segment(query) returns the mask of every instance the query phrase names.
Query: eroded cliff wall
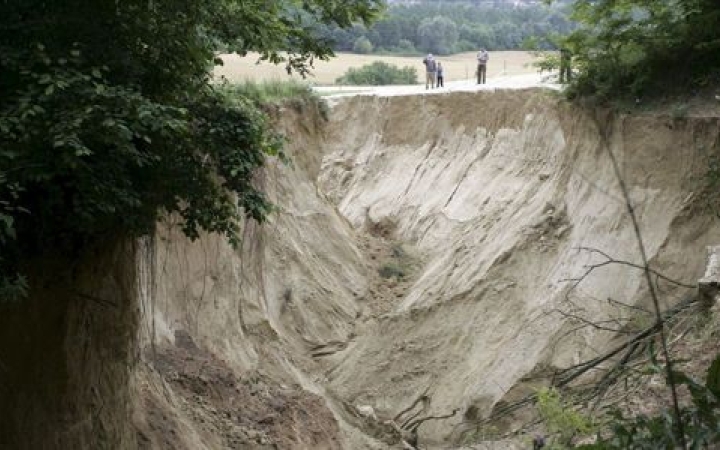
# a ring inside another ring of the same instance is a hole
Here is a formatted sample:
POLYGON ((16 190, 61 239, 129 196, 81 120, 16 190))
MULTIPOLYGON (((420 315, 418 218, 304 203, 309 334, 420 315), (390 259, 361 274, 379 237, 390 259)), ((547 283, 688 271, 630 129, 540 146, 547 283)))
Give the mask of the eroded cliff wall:
MULTIPOLYGON (((0 354, 6 410, 3 439, 32 448, 254 448, 331 449, 394 448, 400 437, 384 424, 422 395, 428 397, 426 414, 440 415, 459 410, 451 419, 428 422, 419 430, 422 445, 450 447, 460 440, 464 424, 488 415, 498 402, 510 400, 535 388, 522 381, 528 374, 576 363, 611 345, 618 333, 579 325, 585 318, 630 328, 644 319, 637 309, 650 304, 641 272, 625 265, 603 264, 609 258, 640 264, 635 235, 608 151, 618 159, 654 270, 691 285, 702 275, 706 245, 717 244, 720 234, 706 177, 709 161, 719 154, 717 115, 676 118, 660 114, 609 114, 570 105, 547 91, 536 89, 385 97, 358 97, 336 100, 326 123, 318 107, 299 103, 274 111, 279 127, 286 132, 292 165, 276 162, 257 178, 278 206, 265 225, 246 223, 241 248, 232 248, 219 236, 205 236, 191 243, 169 219, 154 236, 89 259, 66 288, 49 278, 26 305, 3 312, 0 354)), ((665 306, 691 294, 693 290, 659 282, 665 306)))
MULTIPOLYGON (((339 397, 370 405, 389 418, 424 392, 432 398, 431 413, 445 414, 458 407, 463 414, 424 426, 420 433, 431 442, 448 442, 464 420, 488 415, 496 403, 529 392, 520 379, 544 367, 568 367, 595 355, 616 338, 617 333, 582 325, 584 320, 610 324, 607 328, 630 330, 638 316, 633 307, 651 307, 642 272, 620 264, 603 264, 608 258, 641 264, 635 233, 608 151, 616 156, 639 222, 649 260, 655 269, 691 285, 702 275, 706 246, 720 238, 706 192, 708 161, 718 150, 718 121, 716 117, 673 118, 656 114, 610 114, 570 105, 538 89, 387 98, 358 97, 341 102, 333 112, 333 127, 328 137, 319 185, 357 230, 379 223, 392 223, 393 239, 412 245, 423 261, 415 280, 389 314, 358 323, 357 338, 327 366, 328 385, 339 397)), ((664 306, 671 305, 693 291, 660 281, 664 306)))
MULTIPOLYGON (((262 179, 280 208, 262 228, 248 224, 244 248, 234 251, 215 237, 190 245, 171 231, 159 236, 156 270, 158 285, 154 317, 168 338, 180 328, 242 373, 252 369, 320 395, 338 420, 344 448, 385 448, 394 441, 382 431, 382 420, 391 418, 424 393, 431 399, 426 414, 439 415, 459 409, 452 419, 424 424, 420 432, 422 442, 444 444, 457 440, 464 422, 489 414, 499 400, 509 400, 532 390, 522 379, 547 367, 566 367, 590 357, 613 342, 617 333, 576 325, 584 319, 608 321, 622 327, 644 320, 634 308, 650 306, 641 271, 615 264, 601 265, 577 283, 593 265, 611 258, 640 264, 635 235, 607 149, 618 159, 653 268, 691 285, 702 273, 706 246, 720 238, 706 190, 708 161, 718 150, 718 119, 710 115, 680 119, 660 114, 614 115, 570 105, 546 91, 531 89, 421 96, 357 97, 338 100, 326 125, 310 111, 287 109, 277 116, 289 136, 294 168, 277 164, 262 179), (371 406, 379 419, 374 423, 352 413, 359 406, 371 406), (406 273, 384 277, 377 274, 389 266, 406 273)), ((667 306, 692 292, 670 284, 661 286, 667 306)))

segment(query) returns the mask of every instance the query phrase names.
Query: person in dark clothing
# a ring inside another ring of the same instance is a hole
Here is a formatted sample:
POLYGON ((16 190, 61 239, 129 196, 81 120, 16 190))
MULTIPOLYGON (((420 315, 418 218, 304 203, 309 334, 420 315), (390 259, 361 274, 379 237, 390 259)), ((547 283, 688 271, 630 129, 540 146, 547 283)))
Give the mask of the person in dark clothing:
POLYGON ((560 72, 559 81, 561 84, 570 82, 572 77, 571 64, 572 55, 569 49, 563 47, 560 51, 560 72))
POLYGON ((436 85, 438 87, 444 87, 444 70, 440 62, 438 60, 436 70, 436 76, 437 80, 436 85))

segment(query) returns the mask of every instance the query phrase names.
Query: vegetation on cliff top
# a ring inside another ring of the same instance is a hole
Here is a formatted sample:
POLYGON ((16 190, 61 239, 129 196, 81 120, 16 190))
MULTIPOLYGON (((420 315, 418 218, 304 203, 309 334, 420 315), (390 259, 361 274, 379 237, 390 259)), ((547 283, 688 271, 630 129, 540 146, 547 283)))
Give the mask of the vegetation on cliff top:
POLYGON ((137 1, 99 2, 13 0, 0 3, 0 221, 0 292, 5 300, 24 290, 25 282, 18 274, 22 260, 54 253, 71 257, 89 244, 112 236, 149 234, 162 214, 176 213, 183 218, 183 231, 193 239, 203 230, 225 234, 233 241, 238 239, 238 221, 243 215, 261 221, 271 208, 267 198, 252 184, 253 174, 269 156, 281 152, 280 142, 270 129, 263 114, 249 101, 217 92, 209 83, 217 42, 240 54, 256 50, 268 61, 285 64, 288 70, 306 73, 314 58, 326 58, 333 53, 327 41, 317 37, 315 23, 330 23, 344 28, 358 21, 369 23, 380 10, 380 0, 238 1, 189 2, 173 0, 160 2, 137 1))
POLYGON ((681 92, 718 86, 720 82, 720 3, 715 0, 675 0, 663 1, 641 0, 577 0, 573 5, 572 18, 581 26, 560 41, 562 45, 571 50, 577 75, 570 90, 571 94, 592 95, 604 98, 623 96, 652 97, 674 91, 681 92))

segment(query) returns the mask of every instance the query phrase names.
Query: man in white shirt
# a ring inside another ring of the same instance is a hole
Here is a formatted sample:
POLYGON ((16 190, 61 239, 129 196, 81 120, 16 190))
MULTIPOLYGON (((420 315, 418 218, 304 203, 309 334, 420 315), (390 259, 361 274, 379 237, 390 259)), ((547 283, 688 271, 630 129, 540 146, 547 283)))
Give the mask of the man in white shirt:
POLYGON ((485 84, 486 80, 486 74, 487 62, 489 59, 489 54, 483 47, 477 54, 478 65, 476 75, 477 73, 477 84, 485 84))

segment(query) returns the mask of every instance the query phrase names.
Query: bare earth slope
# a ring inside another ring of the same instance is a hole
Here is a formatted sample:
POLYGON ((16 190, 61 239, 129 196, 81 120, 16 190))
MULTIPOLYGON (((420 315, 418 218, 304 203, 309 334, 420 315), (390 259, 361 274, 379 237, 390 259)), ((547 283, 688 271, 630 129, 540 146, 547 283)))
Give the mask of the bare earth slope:
MULTIPOLYGON (((0 448, 27 449, 369 449, 402 448, 401 435, 387 420, 449 415, 419 427, 420 448, 458 448, 479 438, 474 425, 499 405, 532 392, 548 369, 571 366, 616 344, 622 337, 607 329, 633 330, 649 320, 639 311, 650 304, 641 272, 628 265, 608 264, 608 258, 639 264, 637 243, 607 150, 616 156, 638 218, 652 268, 691 287, 703 274, 706 246, 719 244, 718 195, 707 187, 707 169, 716 164, 720 148, 720 112, 716 103, 712 114, 612 113, 568 104, 534 74, 518 80, 493 80, 480 89, 463 83, 427 94, 417 87, 333 99, 328 122, 319 107, 297 102, 271 113, 287 136, 292 165, 274 163, 257 178, 278 207, 265 225, 243 224, 243 245, 232 249, 222 237, 208 235, 189 243, 171 219, 159 226, 155 237, 137 242, 112 242, 88 252, 71 272, 54 261, 43 261, 31 274, 35 286, 28 300, 2 309, 0 349, 0 448), (606 326, 582 327, 587 319, 606 326)), ((696 291, 656 279, 663 306, 670 306, 696 291)), ((504 441, 493 448, 507 450, 518 444, 504 441)))
MULTIPOLYGON (((270 169, 262 181, 281 209, 264 228, 248 225, 244 247, 236 252, 210 236, 192 245, 170 230, 154 240, 154 312, 145 329, 154 329, 155 341, 177 347, 178 330, 244 380, 255 373, 281 401, 308 391, 320 396, 331 412, 314 442, 295 425, 293 438, 260 428, 259 433, 236 432, 241 442, 275 444, 282 448, 389 448, 400 441, 381 425, 425 394, 429 399, 425 414, 440 415, 459 410, 452 418, 427 422, 420 430, 421 445, 448 447, 460 440, 469 421, 488 415, 496 403, 526 392, 521 378, 544 367, 565 367, 592 356, 610 343, 615 334, 591 329, 568 333, 576 322, 561 310, 596 320, 630 318, 630 310, 613 301, 643 306, 649 301, 639 272, 615 265, 599 267, 579 285, 566 281, 584 275, 587 265, 604 261, 594 248, 624 261, 639 262, 636 242, 601 133, 606 133, 629 187, 653 267, 690 285, 701 276, 706 245, 717 243, 720 232, 712 215, 699 200, 708 159, 718 148, 718 117, 598 116, 562 102, 545 89, 526 89, 383 97, 352 97, 339 100, 324 125, 315 111, 286 109, 277 116, 289 135, 296 166, 270 169), (409 261, 403 279, 378 277, 378 269, 406 257, 409 261), (372 406, 378 421, 352 414, 356 407, 372 406)), ((213 428, 205 433, 179 432, 188 448, 218 448, 213 428)), ((162 370, 142 370, 139 376, 147 397, 159 379, 169 380, 162 370)), ((198 419, 168 403, 178 422, 198 427, 198 419)), ((663 286, 668 304, 686 294, 680 287, 663 286)))
MULTIPOLYGON (((333 112, 333 127, 319 183, 356 229, 378 222, 394 223, 395 239, 413 244, 424 260, 422 272, 389 316, 365 323, 356 340, 330 370, 328 383, 340 397, 354 399, 390 416, 425 391, 432 397, 432 413, 443 414, 455 409, 485 415, 526 375, 539 367, 566 367, 593 356, 615 336, 607 332, 586 330, 568 335, 568 328, 577 324, 560 310, 598 321, 629 317, 630 311, 607 299, 647 307, 648 300, 640 273, 615 264, 599 268, 574 289, 568 280, 583 276, 588 265, 606 260, 589 249, 602 250, 616 259, 639 263, 637 245, 606 149, 598 134, 608 132, 611 148, 619 159, 641 226, 652 266, 690 284, 702 275, 706 246, 718 240, 718 228, 697 203, 709 154, 717 151, 717 118, 696 118, 685 120, 649 116, 603 117, 596 120, 536 89, 388 98, 354 98, 338 105, 333 112)), ((421 432, 429 441, 448 442, 462 415, 447 421, 428 423, 421 432)), ((689 293, 666 285, 668 302, 689 293)))
MULTIPOLYGON (((608 142, 619 161, 639 218, 649 258, 655 269, 692 285, 702 274, 706 245, 718 243, 720 228, 700 197, 709 158, 718 151, 718 118, 593 114, 558 99, 550 90, 537 88, 423 95, 350 97, 337 100, 327 124, 307 105, 278 111, 278 120, 289 136, 294 167, 279 164, 265 173, 261 181, 281 208, 264 227, 247 224, 244 247, 235 251, 213 236, 190 244, 169 227, 148 244, 140 272, 147 278, 141 293, 144 322, 141 335, 146 349, 136 377, 138 423, 148 448, 163 448, 163 433, 174 436, 176 448, 369 448, 396 448, 400 439, 382 422, 395 416, 421 395, 429 397, 426 414, 443 415, 458 410, 452 418, 428 422, 419 429, 421 446, 456 447, 472 421, 488 415, 495 404, 526 392, 522 378, 545 367, 564 367, 588 358, 610 345, 616 334, 590 328, 571 333, 579 316, 596 320, 629 318, 631 309, 617 304, 647 306, 648 300, 640 272, 613 264, 597 268, 577 286, 567 280, 582 276, 590 265, 604 260, 593 248, 617 258, 639 263, 636 243, 604 142, 608 142), (259 403, 218 400, 231 394, 265 399, 259 403), (383 278, 379 273, 391 265, 405 273, 383 278), (357 414, 357 407, 367 414, 370 405, 378 420, 357 414)), ((689 292, 670 285, 662 287, 668 305, 689 292)))

